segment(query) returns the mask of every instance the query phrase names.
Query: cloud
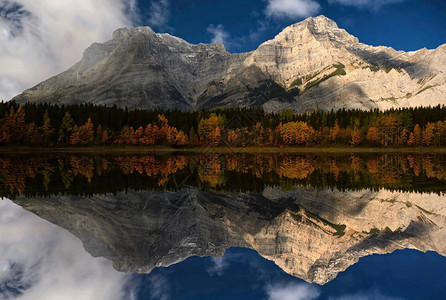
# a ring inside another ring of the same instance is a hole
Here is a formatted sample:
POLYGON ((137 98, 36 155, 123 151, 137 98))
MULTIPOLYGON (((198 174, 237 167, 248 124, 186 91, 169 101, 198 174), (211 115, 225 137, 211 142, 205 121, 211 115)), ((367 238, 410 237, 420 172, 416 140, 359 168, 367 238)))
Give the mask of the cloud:
POLYGON ((211 257, 211 260, 212 264, 207 270, 207 272, 211 275, 215 275, 222 276, 227 268, 229 267, 229 264, 227 260, 228 256, 225 256, 221 257, 211 257))
POLYGON ((286 18, 290 19, 297 18, 308 17, 313 15, 319 12, 320 6, 318 2, 311 0, 269 0, 265 11, 266 16, 270 17, 279 18, 286 18))
POLYGON ((24 210, 7 199, 0 200, 0 299, 7 299, 12 297, 16 299, 45 299, 50 300, 61 299, 125 299, 130 297, 127 291, 130 283, 130 276, 114 270, 110 262, 102 258, 94 258, 85 252, 80 241, 68 232, 24 210))
POLYGON ((273 300, 309 300, 316 299, 320 294, 319 290, 313 285, 306 283, 291 283, 287 284, 283 284, 271 285, 267 286, 266 292, 267 292, 268 299, 273 300))
POLYGON ((161 30, 169 29, 168 24, 170 16, 170 5, 169 0, 161 0, 157 1, 151 1, 149 11, 149 15, 148 24, 151 26, 161 30))
POLYGON ((162 300, 166 300, 170 298, 169 291, 170 289, 168 281, 166 277, 162 275, 157 274, 155 275, 151 275, 149 281, 149 288, 152 300, 153 299, 162 300))
POLYGON ((257 19, 257 26, 254 26, 254 29, 249 30, 248 34, 241 36, 231 36, 229 32, 226 31, 224 25, 220 24, 216 26, 212 24, 208 25, 207 32, 212 36, 210 41, 213 43, 219 42, 223 43, 226 49, 229 50, 236 48, 241 48, 254 41, 255 42, 259 41, 264 33, 270 28, 270 19, 261 19, 257 14, 253 14, 257 19))
POLYGON ((127 26, 132 26, 136 13, 136 0, 66 0, 62 1, 46 0, 0 0, 0 100, 8 100, 25 89, 63 71, 79 61, 85 48, 95 42, 102 42, 108 40, 115 29, 127 26))
POLYGON ((212 43, 222 43, 226 45, 224 46, 228 46, 230 35, 224 28, 225 27, 221 24, 217 24, 219 25, 215 26, 212 24, 210 24, 207 29, 207 32, 211 34, 212 35, 211 42, 212 43))
POLYGON ((405 0, 329 0, 330 5, 331 4, 338 4, 346 6, 351 6, 363 9, 367 9, 378 10, 383 6, 385 5, 399 3, 403 2, 405 0))

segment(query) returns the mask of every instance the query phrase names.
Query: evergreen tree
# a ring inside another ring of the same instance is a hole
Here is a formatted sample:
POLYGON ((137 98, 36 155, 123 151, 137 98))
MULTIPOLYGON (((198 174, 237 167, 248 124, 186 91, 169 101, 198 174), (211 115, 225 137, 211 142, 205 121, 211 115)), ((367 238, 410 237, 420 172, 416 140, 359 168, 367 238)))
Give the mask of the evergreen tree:
POLYGON ((194 129, 192 128, 191 127, 189 134, 189 143, 192 145, 197 145, 198 139, 197 135, 194 129))
POLYGON ((69 143, 70 137, 73 131, 75 125, 73 120, 69 112, 67 111, 66 111, 61 121, 61 123, 59 131, 58 142, 61 143, 69 143))
POLYGON ((52 136, 55 130, 54 129, 51 125, 51 120, 49 116, 48 110, 46 110, 43 117, 43 126, 41 127, 42 133, 43 138, 46 145, 48 143, 48 139, 52 136))

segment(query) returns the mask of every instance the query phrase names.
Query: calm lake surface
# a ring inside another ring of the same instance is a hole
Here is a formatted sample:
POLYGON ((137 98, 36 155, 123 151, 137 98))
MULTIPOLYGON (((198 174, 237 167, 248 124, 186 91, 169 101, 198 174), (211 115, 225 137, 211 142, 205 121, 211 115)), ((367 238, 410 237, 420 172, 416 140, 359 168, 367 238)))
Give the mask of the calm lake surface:
POLYGON ((442 154, 256 154, 172 154, 116 155, 64 154, 0 155, 0 241, 0 299, 343 299, 445 299, 446 274, 446 155, 442 154))

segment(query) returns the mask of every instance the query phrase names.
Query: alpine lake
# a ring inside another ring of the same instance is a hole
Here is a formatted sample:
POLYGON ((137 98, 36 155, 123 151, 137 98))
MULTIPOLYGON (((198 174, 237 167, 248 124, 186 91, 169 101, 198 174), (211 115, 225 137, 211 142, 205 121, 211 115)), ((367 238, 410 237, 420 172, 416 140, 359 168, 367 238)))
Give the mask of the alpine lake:
POLYGON ((216 152, 211 149, 196 151, 126 153, 87 152, 0 153, 0 295, 0 299, 236 299, 446 299, 446 154, 439 152, 322 152, 216 152))

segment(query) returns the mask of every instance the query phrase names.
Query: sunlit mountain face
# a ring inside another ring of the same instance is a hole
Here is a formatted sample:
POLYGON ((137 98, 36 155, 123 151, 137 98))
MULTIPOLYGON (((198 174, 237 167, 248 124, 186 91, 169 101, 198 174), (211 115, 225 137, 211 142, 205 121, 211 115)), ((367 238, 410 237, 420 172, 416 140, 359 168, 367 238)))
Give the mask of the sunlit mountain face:
POLYGON ((1 155, 0 160, 0 196, 4 197, 0 207, 0 298, 60 299, 60 289, 70 286, 73 292, 61 293, 71 299, 77 287, 83 290, 85 298, 95 295, 102 299, 140 299, 247 298, 285 299, 290 295, 300 295, 298 299, 332 299, 373 295, 372 299, 427 298, 441 295, 445 275, 446 233, 446 155, 439 153, 310 154, 278 153, 249 154, 204 152, 200 153, 116 154, 103 155, 88 154, 1 155), (427 282, 432 287, 428 290, 409 288, 407 282, 427 282), (198 282, 206 283, 206 288, 197 287, 198 282))

